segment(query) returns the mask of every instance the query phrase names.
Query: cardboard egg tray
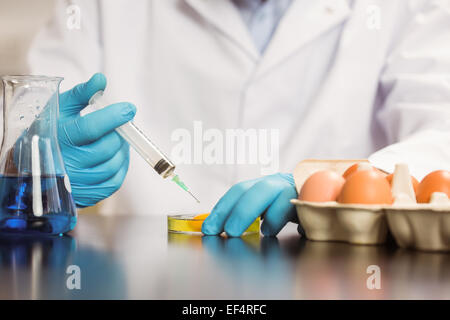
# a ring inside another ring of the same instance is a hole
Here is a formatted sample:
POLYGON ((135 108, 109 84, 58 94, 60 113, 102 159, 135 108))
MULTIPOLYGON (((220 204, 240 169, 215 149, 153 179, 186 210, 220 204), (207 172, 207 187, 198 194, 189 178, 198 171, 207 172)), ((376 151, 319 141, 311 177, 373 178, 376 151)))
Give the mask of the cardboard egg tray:
MULTIPOLYGON (((450 251, 450 202, 446 195, 434 193, 429 204, 417 204, 411 193, 412 187, 407 168, 404 164, 394 174, 392 191, 395 200, 393 205, 378 205, 342 204, 335 202, 311 202, 292 199, 291 203, 295 204, 299 220, 304 229, 308 239, 319 241, 340 241, 363 245, 377 245, 386 243, 389 230, 399 247, 430 251, 450 251)), ((299 194, 303 184, 310 175, 317 171, 324 170, 330 170, 343 174, 348 167, 359 162, 367 162, 367 160, 306 160, 299 163, 293 172, 297 191, 299 194)))

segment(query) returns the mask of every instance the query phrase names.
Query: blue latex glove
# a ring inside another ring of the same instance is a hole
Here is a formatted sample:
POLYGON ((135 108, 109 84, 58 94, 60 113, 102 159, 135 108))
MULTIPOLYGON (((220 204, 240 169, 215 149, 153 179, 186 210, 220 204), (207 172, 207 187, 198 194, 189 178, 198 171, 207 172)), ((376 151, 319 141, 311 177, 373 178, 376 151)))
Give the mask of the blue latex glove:
MULTIPOLYGON (((224 231, 230 236, 234 237, 240 236, 258 216, 264 215, 264 219, 261 228, 262 233, 266 236, 276 236, 287 222, 291 221, 298 222, 295 209, 290 200, 297 197, 294 180, 292 174, 285 174, 279 173, 252 180, 241 182, 235 185, 221 198, 205 221, 202 226, 202 232, 206 235, 217 235, 224 231)), ((299 232, 302 232, 300 225, 299 232)))
POLYGON ((93 94, 100 90, 104 90, 106 86, 106 77, 98 72, 88 82, 80 84, 60 95, 60 115, 58 125, 58 139, 67 172, 69 176, 75 203, 80 207, 91 206, 108 197, 120 188, 127 173, 129 162, 129 145, 114 129, 133 119, 136 112, 135 106, 129 103, 117 103, 81 117, 79 112, 86 107, 93 94))

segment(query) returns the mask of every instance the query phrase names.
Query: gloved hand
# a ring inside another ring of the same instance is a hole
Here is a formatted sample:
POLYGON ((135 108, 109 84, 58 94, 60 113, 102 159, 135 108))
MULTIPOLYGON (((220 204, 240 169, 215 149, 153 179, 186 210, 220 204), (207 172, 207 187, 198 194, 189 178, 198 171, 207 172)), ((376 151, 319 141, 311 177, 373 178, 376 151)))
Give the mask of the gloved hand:
MULTIPOLYGON (((261 228, 262 233, 266 236, 275 236, 283 227, 288 221, 298 222, 296 214, 295 207, 290 203, 290 199, 297 198, 297 194, 294 181, 292 174, 285 174, 280 173, 268 176, 235 184, 219 201, 213 209, 211 213, 205 220, 202 226, 202 232, 206 235, 217 235, 224 231, 230 236, 234 237, 240 236, 258 216, 264 215, 264 219, 261 228)), ((299 232, 302 232, 300 225, 299 226, 299 232)))
POLYGON ((129 145, 114 129, 124 124, 132 119, 136 112, 135 106, 129 103, 121 103, 113 104, 102 109, 88 114, 82 117, 79 112, 86 107, 93 94, 100 90, 104 90, 106 86, 106 77, 98 72, 88 82, 80 84, 60 95, 60 115, 58 125, 58 139, 65 165, 71 184, 74 199, 77 206, 82 207, 91 206, 108 197, 120 188, 127 173, 129 162, 129 145))

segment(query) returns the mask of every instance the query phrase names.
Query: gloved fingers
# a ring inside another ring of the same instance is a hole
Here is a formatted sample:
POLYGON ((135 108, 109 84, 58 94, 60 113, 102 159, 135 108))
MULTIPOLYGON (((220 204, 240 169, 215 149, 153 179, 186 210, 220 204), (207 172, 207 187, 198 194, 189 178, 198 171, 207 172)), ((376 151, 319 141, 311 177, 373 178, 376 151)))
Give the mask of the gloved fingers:
POLYGON ((66 160, 66 163, 70 163, 79 168, 91 168, 105 162, 113 157, 123 146, 127 142, 116 132, 110 132, 101 138, 88 145, 78 146, 67 145, 66 141, 60 140, 61 149, 66 160))
POLYGON ((268 209, 265 215, 261 228, 261 232, 266 236, 276 236, 286 223, 294 219, 296 215, 295 207, 290 202, 290 200, 297 197, 296 189, 288 185, 278 196, 268 209))
MULTIPOLYGON (((109 196, 114 192, 119 189, 123 182, 126 176, 128 170, 129 164, 129 156, 127 156, 122 164, 122 165, 115 175, 113 176, 108 180, 99 185, 101 188, 103 184, 103 186, 108 189, 112 189, 115 190, 108 195, 109 196)), ((129 153, 129 147, 127 150, 128 150, 129 153)))
POLYGON ((278 173, 272 176, 276 176, 282 179, 289 184, 295 188, 295 181, 293 175, 290 173, 278 173))
POLYGON ((206 235, 215 235, 219 234, 223 231, 226 220, 231 211, 242 195, 256 183, 262 178, 257 179, 251 180, 238 183, 231 187, 221 199, 220 199, 211 212, 211 213, 205 220, 202 225, 202 232, 206 235))
POLYGON ((115 175, 122 167, 126 163, 129 156, 129 148, 128 144, 124 143, 119 151, 111 158, 106 161, 94 167, 79 169, 72 173, 73 180, 75 181, 79 179, 83 184, 90 185, 98 185, 103 182, 107 181, 115 176, 115 175))
POLYGON ((271 179, 266 179, 258 182, 240 197, 237 203, 232 210, 224 226, 224 230, 229 236, 234 237, 241 236, 244 231, 249 227, 251 223, 269 207, 277 197, 282 190, 276 185, 280 183, 271 179))
POLYGON ((60 114, 61 118, 78 114, 82 109, 86 107, 90 99, 96 92, 100 90, 104 90, 106 86, 106 77, 101 73, 96 73, 86 82, 77 85, 73 88, 65 92, 60 95, 60 114))
POLYGON ((117 103, 106 107, 88 114, 83 117, 79 116, 66 122, 62 123, 62 139, 66 140, 71 144, 76 146, 85 145, 93 142, 122 125, 133 119, 136 112, 136 108, 133 104, 127 103, 117 103))
POLYGON ((72 187, 73 195, 75 202, 78 207, 86 207, 95 205, 98 202, 110 196, 119 189, 125 179, 128 168, 129 162, 129 157, 127 157, 125 162, 116 174, 112 178, 97 185, 90 185, 73 183, 72 187))
MULTIPOLYGON (((295 190, 295 196, 292 197, 292 199, 297 198, 298 196, 296 189, 295 182, 293 175, 290 173, 279 173, 277 174, 295 189, 292 190, 295 190)), ((292 222, 298 224, 299 222, 297 215, 298 214, 294 214, 296 215, 290 216, 289 222, 292 222)))

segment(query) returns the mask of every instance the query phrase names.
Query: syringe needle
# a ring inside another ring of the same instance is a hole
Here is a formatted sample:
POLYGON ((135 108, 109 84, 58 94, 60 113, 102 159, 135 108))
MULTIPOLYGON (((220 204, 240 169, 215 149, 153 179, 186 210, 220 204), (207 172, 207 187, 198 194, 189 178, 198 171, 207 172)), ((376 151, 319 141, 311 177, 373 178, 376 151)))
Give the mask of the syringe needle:
POLYGON ((200 203, 200 201, 195 197, 193 193, 188 190, 185 190, 198 202, 196 203, 200 203))
POLYGON ((192 194, 188 188, 180 179, 178 175, 174 175, 172 179, 172 181, 173 181, 184 190, 190 194, 199 204, 201 202, 192 194))

